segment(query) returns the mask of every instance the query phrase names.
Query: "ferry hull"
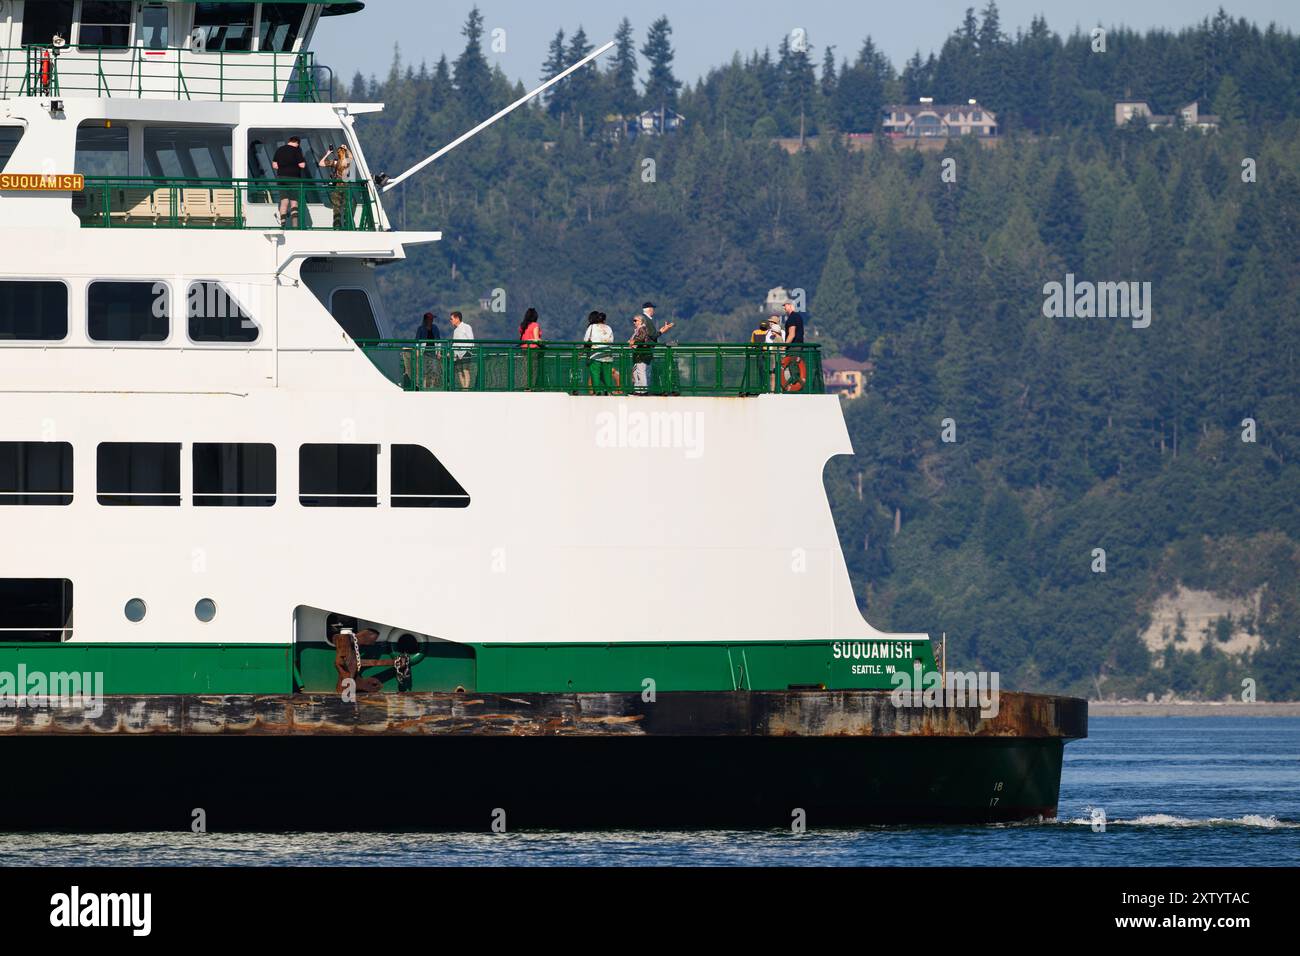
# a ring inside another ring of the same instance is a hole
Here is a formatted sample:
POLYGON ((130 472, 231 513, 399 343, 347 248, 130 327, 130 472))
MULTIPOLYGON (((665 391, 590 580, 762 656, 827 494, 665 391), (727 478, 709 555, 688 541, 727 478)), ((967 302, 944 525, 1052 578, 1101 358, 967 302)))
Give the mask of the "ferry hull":
POLYGON ((495 821, 507 829, 724 828, 854 827, 881 824, 986 824, 1056 816, 1064 741, 1087 735, 1084 700, 1003 693, 997 716, 984 717, 973 707, 898 708, 881 692, 667 694, 650 703, 635 695, 416 696, 372 699, 348 706, 330 698, 115 698, 94 721, 60 713, 11 722, 0 735, 7 766, 24 768, 24 784, 0 796, 5 828, 22 831, 187 831, 201 818, 208 831, 358 830, 491 832, 495 821))

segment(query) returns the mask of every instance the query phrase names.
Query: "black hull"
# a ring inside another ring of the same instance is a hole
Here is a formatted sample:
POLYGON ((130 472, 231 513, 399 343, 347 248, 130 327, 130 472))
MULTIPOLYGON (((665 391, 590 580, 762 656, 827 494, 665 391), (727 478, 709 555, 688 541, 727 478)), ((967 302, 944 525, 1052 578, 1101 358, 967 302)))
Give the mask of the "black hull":
POLYGON ((189 735, 80 734, 13 736, 0 743, 12 775, 0 799, 0 816, 7 831, 189 831, 199 808, 210 831, 491 831, 496 810, 505 810, 505 829, 606 829, 789 828, 801 809, 809 829, 887 824, 985 824, 1055 816, 1064 743, 1060 737, 475 736, 189 735))

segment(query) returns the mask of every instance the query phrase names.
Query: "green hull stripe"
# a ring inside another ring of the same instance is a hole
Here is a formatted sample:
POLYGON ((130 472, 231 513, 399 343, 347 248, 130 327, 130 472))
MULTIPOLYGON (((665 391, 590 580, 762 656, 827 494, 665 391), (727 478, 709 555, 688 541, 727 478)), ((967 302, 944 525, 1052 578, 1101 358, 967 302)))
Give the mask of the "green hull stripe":
MULTIPOLYGON (((511 693, 780 690, 801 686, 834 689, 889 689, 893 670, 912 671, 918 660, 926 673, 936 667, 929 642, 826 640, 819 641, 578 644, 499 643, 462 645, 436 644, 413 661, 411 690, 511 693)), ((75 672, 103 675, 103 694, 284 694, 296 689, 325 693, 335 689, 334 650, 326 644, 275 644, 107 644, 63 643, 0 644, 0 691, 18 680, 21 667, 27 675, 75 672)), ((381 679, 385 691, 397 691, 393 669, 373 666, 364 675, 381 679)), ((364 650, 367 658, 391 658, 393 650, 383 643, 364 650)))

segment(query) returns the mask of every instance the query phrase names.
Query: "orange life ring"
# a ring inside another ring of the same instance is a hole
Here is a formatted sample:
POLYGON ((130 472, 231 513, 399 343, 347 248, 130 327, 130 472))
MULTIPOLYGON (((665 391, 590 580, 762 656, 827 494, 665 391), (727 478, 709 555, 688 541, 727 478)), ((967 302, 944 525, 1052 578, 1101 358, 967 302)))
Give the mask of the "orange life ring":
POLYGON ((803 389, 807 376, 806 362, 803 358, 796 355, 787 354, 782 360, 781 390, 785 392, 799 392, 803 389), (792 363, 796 366, 796 375, 787 380, 785 374, 790 367, 792 363))

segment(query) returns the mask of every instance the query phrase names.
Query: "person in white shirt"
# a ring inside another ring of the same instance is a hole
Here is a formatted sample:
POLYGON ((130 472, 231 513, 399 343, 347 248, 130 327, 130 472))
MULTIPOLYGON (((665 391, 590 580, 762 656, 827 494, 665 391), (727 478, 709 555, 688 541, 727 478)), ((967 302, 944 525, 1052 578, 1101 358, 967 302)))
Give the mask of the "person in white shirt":
MULTIPOLYGON (((458 389, 464 391, 470 390, 472 380, 471 376, 473 361, 470 348, 454 348, 453 352, 455 376, 458 389)), ((449 315, 453 329, 453 341, 471 342, 475 339, 472 327, 464 321, 461 312, 454 311, 449 315)))
POLYGON ((588 358, 589 382, 592 393, 607 394, 615 387, 617 381, 613 364, 614 355, 611 347, 613 342, 613 331, 605 321, 605 314, 594 311, 588 315, 588 325, 583 337, 589 351, 588 358))

